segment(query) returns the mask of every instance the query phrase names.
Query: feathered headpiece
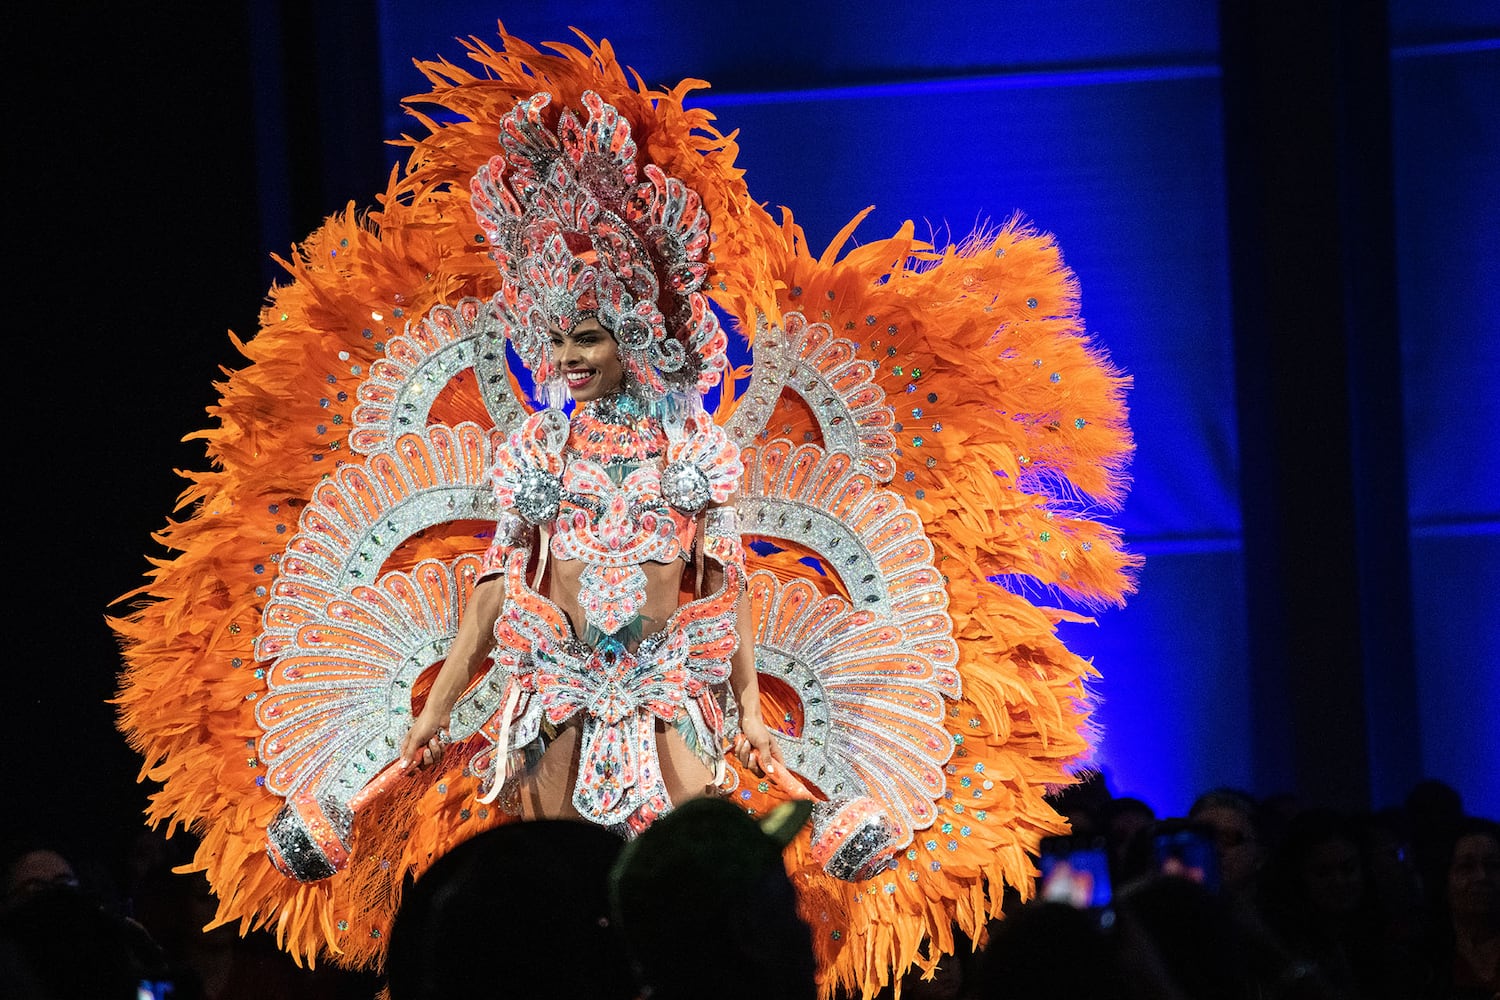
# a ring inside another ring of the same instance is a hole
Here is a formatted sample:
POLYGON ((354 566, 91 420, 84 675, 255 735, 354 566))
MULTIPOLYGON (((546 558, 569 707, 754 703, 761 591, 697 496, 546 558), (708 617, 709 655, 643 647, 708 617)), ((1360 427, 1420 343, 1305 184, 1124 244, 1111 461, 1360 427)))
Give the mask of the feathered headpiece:
POLYGON ((711 236, 708 214, 697 191, 651 162, 637 167, 638 150, 627 119, 592 90, 581 95, 589 119, 582 123, 572 109, 563 110, 552 129, 544 120, 552 95, 542 92, 520 101, 501 119, 499 137, 504 152, 491 158, 471 181, 472 203, 504 283, 493 299, 505 333, 539 383, 551 377, 550 330, 569 331, 584 318, 595 317, 615 338, 628 374, 627 389, 649 400, 675 392, 701 394, 717 383, 726 364, 727 338, 703 291, 711 236))

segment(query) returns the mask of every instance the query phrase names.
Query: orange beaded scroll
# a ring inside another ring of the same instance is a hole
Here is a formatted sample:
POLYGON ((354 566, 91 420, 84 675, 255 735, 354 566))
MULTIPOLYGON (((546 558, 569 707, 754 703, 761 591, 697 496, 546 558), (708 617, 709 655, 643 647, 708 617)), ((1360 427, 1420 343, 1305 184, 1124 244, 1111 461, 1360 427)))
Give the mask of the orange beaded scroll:
MULTIPOLYGON (((191 827, 203 839, 195 860, 219 898, 217 922, 269 928, 298 960, 378 965, 402 884, 455 844, 503 819, 479 801, 464 763, 485 746, 482 734, 459 744, 444 773, 397 781, 354 811, 347 868, 320 882, 300 883, 284 877, 266 856, 266 828, 286 802, 266 788, 255 704, 269 691, 254 645, 290 539, 312 529, 298 519, 340 470, 375 463, 365 443, 400 444, 399 434, 365 430, 351 439, 361 392, 397 417, 390 388, 423 351, 446 349, 500 284, 469 202, 469 181, 497 151, 497 123, 521 99, 546 90, 555 112, 594 90, 628 122, 640 156, 698 192, 716 237, 704 287, 755 344, 755 369, 737 373, 715 416, 746 453, 738 507, 746 551, 766 715, 809 764, 797 773, 825 797, 830 764, 878 802, 903 840, 890 867, 856 883, 827 875, 804 833, 786 852, 816 944, 825 996, 842 986, 870 995, 914 965, 928 968, 954 947, 953 928, 979 938, 1007 883, 1029 894, 1039 839, 1066 826, 1044 798, 1088 752, 1090 665, 1064 647, 1056 626, 1080 615, 1038 605, 990 580, 1019 577, 1088 607, 1120 603, 1138 562, 1093 511, 1122 501, 1131 446, 1123 399, 1128 383, 1084 333, 1074 280, 1052 239, 1014 221, 945 249, 916 242, 909 224, 894 236, 842 252, 857 220, 821 256, 810 255, 789 215, 779 226, 752 198, 735 163, 736 143, 683 101, 698 82, 653 91, 626 74, 606 42, 542 52, 506 35, 498 48, 469 42, 473 73, 445 61, 420 64, 433 88, 410 104, 426 135, 402 140, 411 157, 368 215, 340 212, 294 249, 252 341, 235 343, 248 364, 227 375, 205 431, 208 469, 188 473, 179 516, 157 535, 172 555, 155 562, 128 613, 110 620, 125 647, 119 722, 156 783, 147 821, 191 827), (868 749, 827 738, 826 721, 860 700, 874 707, 855 721, 868 749), (909 776, 880 770, 880 740, 894 741, 909 776), (804 697, 801 670, 834 706, 804 697)), ((377 570, 420 578, 485 552, 493 524, 464 514, 396 542, 377 570)), ((455 367, 421 404, 428 426, 493 428, 495 378, 477 378, 483 359, 455 367)), ((463 612, 473 572, 428 590, 429 613, 453 621, 463 612)), ((761 814, 787 794, 742 771, 735 800, 761 814)), ((427 461, 416 437, 409 462, 427 461)), ((416 711, 427 681, 411 686, 416 711)))

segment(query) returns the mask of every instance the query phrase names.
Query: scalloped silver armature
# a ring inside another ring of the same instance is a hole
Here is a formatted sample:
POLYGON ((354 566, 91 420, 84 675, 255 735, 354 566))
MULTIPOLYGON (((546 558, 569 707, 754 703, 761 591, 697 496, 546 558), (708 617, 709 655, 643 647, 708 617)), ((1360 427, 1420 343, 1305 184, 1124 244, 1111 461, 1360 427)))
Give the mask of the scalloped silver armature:
POLYGON ((451 380, 466 370, 472 370, 482 393, 484 404, 496 427, 504 434, 520 424, 528 412, 523 400, 517 398, 508 370, 503 329, 492 303, 472 297, 462 299, 456 306, 438 305, 385 344, 385 356, 372 363, 368 375, 358 387, 349 438, 350 448, 358 454, 372 454, 384 448, 401 435, 427 426, 431 406, 451 380))
POLYGON ((958 651, 943 578, 934 565, 934 551, 921 523, 900 494, 877 485, 871 473, 846 453, 828 453, 814 443, 795 446, 780 438, 742 453, 747 475, 737 504, 745 534, 791 542, 814 553, 850 596, 823 596, 806 580, 780 584, 772 574, 758 570, 749 581, 757 635, 757 668, 762 674, 780 679, 801 701, 801 732, 781 737, 789 765, 828 796, 869 794, 887 810, 901 846, 936 819, 935 801, 945 789, 944 767, 954 748, 943 724, 944 700, 959 698, 958 651))
MULTIPOLYGON (((346 802, 395 756, 410 721, 410 685, 421 672, 444 657, 457 630, 461 602, 478 576, 480 556, 462 555, 450 565, 427 559, 409 572, 380 572, 387 558, 410 537, 437 525, 465 519, 495 520, 498 514, 487 476, 500 436, 467 422, 454 427, 435 425, 399 436, 388 449, 371 454, 362 465, 345 465, 316 487, 281 558, 255 643, 256 658, 268 662, 266 695, 256 705, 262 733, 258 751, 267 765, 267 788, 282 796, 310 790, 346 802)), ((469 692, 456 710, 452 732, 456 739, 472 735, 492 710, 499 688, 487 681, 469 692)))
POLYGON ((499 514, 487 476, 503 437, 469 422, 455 426, 435 425, 401 435, 388 449, 370 455, 362 465, 344 465, 313 489, 310 502, 301 514, 298 533, 288 543, 280 561, 279 575, 316 578, 342 590, 375 580, 387 558, 409 537, 436 524, 468 519, 495 521, 499 514))
MULTIPOLYGON (((286 798, 305 792, 345 805, 396 757, 411 720, 411 688, 422 672, 445 657, 458 628, 465 600, 481 570, 480 556, 462 555, 451 565, 428 559, 407 572, 390 571, 372 586, 356 586, 347 594, 314 581, 281 581, 267 613, 278 621, 277 654, 267 673, 267 693, 257 701, 256 718, 263 732, 256 748, 267 767, 266 788, 286 798)), ((488 676, 459 699, 449 732, 458 741, 472 736, 498 706, 501 689, 493 676, 488 676)))
POLYGON ((855 607, 872 610, 896 620, 922 639, 922 654, 944 669, 944 690, 958 697, 957 654, 944 579, 934 566, 934 551, 917 514, 909 509, 900 493, 881 487, 846 454, 826 452, 814 443, 795 446, 783 438, 741 452, 746 472, 738 503, 742 533, 773 539, 786 539, 812 550, 843 583, 855 607))
POLYGON ((943 768, 953 753, 952 739, 944 727, 944 670, 922 655, 906 631, 882 614, 853 608, 840 596, 824 596, 804 580, 781 584, 766 570, 751 575, 750 592, 756 630, 756 663, 759 674, 778 679, 801 700, 801 734, 777 734, 789 766, 828 797, 868 795, 884 806, 899 847, 909 842, 914 830, 926 828, 936 820, 935 800, 942 796, 946 780, 943 768))
POLYGON ((765 428, 783 388, 800 395, 817 421, 827 451, 852 455, 880 483, 890 482, 895 473, 894 413, 882 388, 874 381, 875 367, 869 362, 858 358, 855 342, 836 335, 827 323, 809 323, 801 312, 785 313, 781 327, 769 323, 763 315, 758 315, 751 381, 725 428, 728 434, 742 449, 750 447, 765 428))

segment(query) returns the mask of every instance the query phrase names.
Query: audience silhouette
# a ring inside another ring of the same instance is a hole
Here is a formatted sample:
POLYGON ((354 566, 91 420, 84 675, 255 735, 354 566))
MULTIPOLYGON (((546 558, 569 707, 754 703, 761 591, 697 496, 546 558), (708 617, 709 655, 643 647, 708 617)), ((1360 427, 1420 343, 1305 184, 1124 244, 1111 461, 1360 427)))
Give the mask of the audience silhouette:
POLYGON ((574 997, 595 1000, 629 1000, 636 995, 622 942, 609 912, 608 877, 624 843, 616 833, 583 821, 541 820, 504 825, 477 835, 436 860, 408 891, 393 927, 387 965, 390 1000, 445 1000, 465 996, 493 998, 574 997))
POLYGON ((613 905, 643 988, 653 1000, 691 1000, 707 996, 732 1000, 812 1000, 816 996, 815 963, 810 930, 798 915, 796 893, 785 869, 782 850, 811 812, 808 803, 791 803, 758 822, 727 799, 703 798, 685 803, 654 823, 624 850, 613 877, 613 905))
MULTIPOLYGON (((915 971, 881 992, 879 1000, 995 1000, 1065 997, 1075 1000, 1496 1000, 1500 995, 1500 823, 1466 815, 1457 792, 1439 781, 1423 781, 1397 806, 1357 816, 1279 796, 1260 800, 1235 788, 1208 789, 1183 816, 1159 817, 1145 799, 1112 795, 1101 775, 1092 774, 1054 799, 1082 839, 1104 846, 1113 890, 1106 903, 1072 905, 1025 887, 1005 887, 1003 914, 972 941, 955 928, 958 949, 926 977, 915 971)), ((392 933, 382 997, 410 1000, 467 995, 494 997, 566 996, 598 1000, 682 1000, 690 997, 812 999, 819 995, 811 943, 781 851, 806 820, 808 803, 795 804, 758 822, 728 800, 702 799, 684 804, 629 843, 597 825, 560 820, 510 824, 479 834, 443 855, 409 888, 392 933)), ((145 833, 125 851, 112 880, 100 859, 69 845, 12 836, 0 870, 0 995, 26 1000, 153 997, 157 1000, 223 1000, 272 996, 289 1000, 367 1000, 381 991, 381 978, 329 969, 296 969, 264 932, 242 939, 235 928, 204 929, 214 909, 201 875, 172 874, 192 857, 194 839, 145 833)))

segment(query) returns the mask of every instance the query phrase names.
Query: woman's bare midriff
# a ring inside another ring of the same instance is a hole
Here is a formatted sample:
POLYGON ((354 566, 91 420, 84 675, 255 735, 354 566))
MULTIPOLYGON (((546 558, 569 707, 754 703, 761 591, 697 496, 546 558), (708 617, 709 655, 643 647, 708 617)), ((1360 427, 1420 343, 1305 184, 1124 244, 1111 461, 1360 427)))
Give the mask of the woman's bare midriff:
MULTIPOLYGON (((571 800, 578 765, 581 719, 576 716, 562 726, 538 763, 519 780, 521 814, 524 819, 557 818, 580 818, 571 800)), ((656 734, 661 773, 669 798, 675 804, 710 793, 713 775, 671 725, 657 719, 656 734)), ((646 599, 640 613, 642 628, 633 631, 628 647, 634 650, 642 638, 662 629, 677 607, 685 564, 680 559, 665 563, 644 563, 641 568, 646 578, 646 599)), ((555 560, 550 564, 544 589, 549 597, 571 620, 576 635, 584 636, 587 623, 579 598, 580 581, 587 564, 576 560, 555 560)))
MULTIPOLYGON (((640 611, 640 628, 630 630, 632 637, 626 646, 633 650, 642 638, 660 630, 678 606, 680 587, 686 563, 679 559, 666 563, 647 562, 640 565, 646 579, 646 599, 640 611)), ((580 601, 581 577, 589 564, 578 560, 553 559, 550 564, 544 592, 568 617, 572 623, 575 635, 584 637, 587 623, 580 601)))

